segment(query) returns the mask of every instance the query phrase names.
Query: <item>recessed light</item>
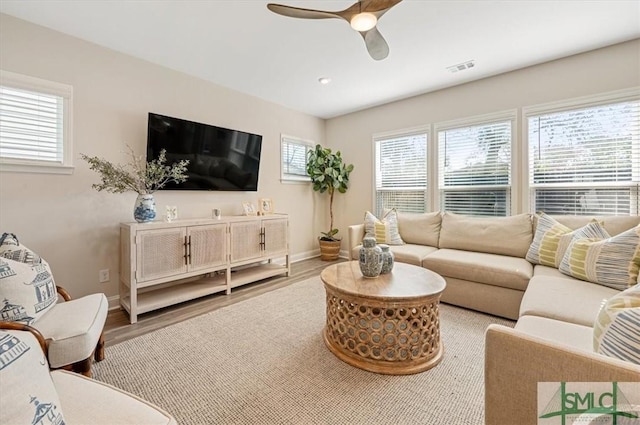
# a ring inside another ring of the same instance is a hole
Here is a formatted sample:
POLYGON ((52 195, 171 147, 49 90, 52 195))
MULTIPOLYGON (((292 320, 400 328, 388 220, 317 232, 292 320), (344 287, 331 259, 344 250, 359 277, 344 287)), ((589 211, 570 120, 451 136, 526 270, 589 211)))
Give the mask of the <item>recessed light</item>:
POLYGON ((330 83, 331 82, 331 78, 326 77, 322 77, 318 79, 318 81, 319 83, 325 85, 330 83))

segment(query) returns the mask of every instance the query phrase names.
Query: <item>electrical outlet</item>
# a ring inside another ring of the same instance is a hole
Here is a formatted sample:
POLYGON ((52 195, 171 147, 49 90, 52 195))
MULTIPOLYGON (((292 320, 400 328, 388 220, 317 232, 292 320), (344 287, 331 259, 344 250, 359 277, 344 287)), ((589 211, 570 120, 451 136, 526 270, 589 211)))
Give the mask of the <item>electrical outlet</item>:
POLYGON ((109 269, 104 269, 99 271, 99 282, 102 283, 109 282, 110 278, 110 274, 109 269))

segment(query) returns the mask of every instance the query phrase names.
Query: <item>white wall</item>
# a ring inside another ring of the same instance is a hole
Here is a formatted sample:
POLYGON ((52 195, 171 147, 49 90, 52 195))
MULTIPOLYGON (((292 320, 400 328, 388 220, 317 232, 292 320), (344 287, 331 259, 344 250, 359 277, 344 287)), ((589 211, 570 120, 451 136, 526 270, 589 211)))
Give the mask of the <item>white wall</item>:
MULTIPOLYGON (((337 225, 345 235, 348 225, 362 222, 365 210, 373 210, 373 134, 412 128, 445 121, 509 110, 518 109, 527 106, 640 86, 640 39, 631 41, 489 78, 395 102, 328 120, 326 126, 326 139, 329 146, 340 148, 346 163, 353 163, 355 167, 350 179, 350 188, 336 210, 337 225)), ((521 137, 521 125, 517 129, 517 137, 521 137)))
POLYGON ((79 157, 79 153, 98 156, 118 162, 126 162, 125 144, 130 144, 140 155, 145 152, 148 111, 264 135, 258 192, 156 192, 156 199, 160 218, 166 205, 177 205, 180 218, 210 217, 212 207, 220 207, 224 215, 241 215, 241 201, 255 201, 260 197, 272 198, 277 212, 290 213, 291 252, 298 257, 309 255, 317 250, 316 236, 323 227, 324 209, 308 184, 284 184, 280 182, 279 141, 281 132, 324 143, 324 120, 307 115, 164 68, 113 51, 6 15, 0 15, 0 69, 72 85, 74 89, 74 162, 76 167, 73 175, 56 175, 2 172, 0 176, 0 232, 14 232, 21 242, 41 255, 51 264, 56 283, 67 288, 75 297, 101 291, 112 297, 118 294, 119 242, 119 223, 133 220, 132 213, 136 193, 114 194, 94 191, 90 186, 99 179, 79 157), (109 268, 112 280, 106 284, 98 284, 98 270, 109 268))

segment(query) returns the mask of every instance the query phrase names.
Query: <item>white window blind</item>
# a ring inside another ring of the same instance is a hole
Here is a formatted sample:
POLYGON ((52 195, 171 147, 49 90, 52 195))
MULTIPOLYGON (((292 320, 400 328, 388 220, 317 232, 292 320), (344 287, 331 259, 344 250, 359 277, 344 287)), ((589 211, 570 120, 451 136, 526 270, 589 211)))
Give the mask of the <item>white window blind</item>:
POLYGON ((31 167, 42 167, 46 169, 70 167, 71 156, 70 115, 71 88, 72 87, 3 71, 0 89, 0 161, 3 170, 18 171, 43 171, 31 167))
POLYGON ((498 122, 454 128, 438 131, 439 177, 440 204, 442 210, 466 215, 485 216, 503 216, 510 215, 511 193, 511 157, 512 121, 508 120, 498 122))
POLYGON ((306 164, 307 152, 314 147, 313 143, 293 137, 283 135, 281 138, 281 179, 293 181, 311 181, 306 171, 306 164))
POLYGON ((640 183, 640 101, 634 100, 537 115, 528 117, 529 181, 532 211, 546 211, 550 214, 596 215, 621 215, 638 214, 638 187, 640 183))
POLYGON ((395 208, 400 211, 418 213, 426 211, 427 205, 427 134, 414 134, 404 136, 375 140, 375 196, 376 214, 379 216, 385 208, 395 208))

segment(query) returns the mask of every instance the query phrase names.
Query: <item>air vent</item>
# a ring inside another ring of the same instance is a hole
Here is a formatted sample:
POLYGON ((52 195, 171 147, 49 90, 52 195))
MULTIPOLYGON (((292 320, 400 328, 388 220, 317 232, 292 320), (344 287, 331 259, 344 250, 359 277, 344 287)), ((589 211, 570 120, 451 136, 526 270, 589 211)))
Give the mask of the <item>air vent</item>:
POLYGON ((462 62, 462 63, 447 67, 447 71, 448 70, 452 73, 454 73, 472 68, 476 65, 474 60, 470 60, 468 61, 462 62))

